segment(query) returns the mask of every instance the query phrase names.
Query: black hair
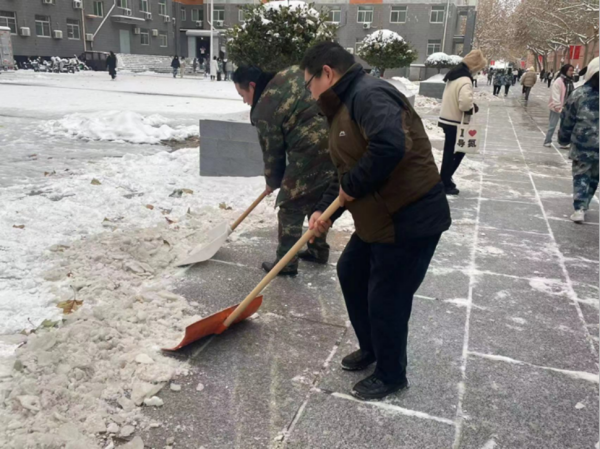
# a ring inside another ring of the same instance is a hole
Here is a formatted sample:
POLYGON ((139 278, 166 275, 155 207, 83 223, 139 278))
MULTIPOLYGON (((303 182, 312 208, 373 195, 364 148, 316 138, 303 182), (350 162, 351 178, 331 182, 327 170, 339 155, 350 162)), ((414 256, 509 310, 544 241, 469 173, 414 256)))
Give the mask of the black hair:
POLYGON ((598 91, 599 89, 599 73, 597 72, 584 84, 590 85, 594 90, 598 91))
POLYGON ((247 90, 250 82, 257 83, 260 77, 263 72, 259 67, 255 66, 239 66, 235 71, 232 76, 232 80, 235 84, 239 84, 242 89, 247 90))
POLYGON ((347 51, 339 44, 335 42, 323 42, 313 46, 307 50, 300 65, 301 70, 305 70, 312 75, 316 75, 320 73, 325 64, 341 74, 345 73, 355 62, 354 56, 347 51))
POLYGON ((512 68, 508 68, 508 70, 507 74, 512 74, 512 68))
POLYGON ((561 67, 560 72, 561 75, 565 75, 565 77, 567 73, 570 68, 574 68, 574 66, 570 64, 566 64, 561 67))

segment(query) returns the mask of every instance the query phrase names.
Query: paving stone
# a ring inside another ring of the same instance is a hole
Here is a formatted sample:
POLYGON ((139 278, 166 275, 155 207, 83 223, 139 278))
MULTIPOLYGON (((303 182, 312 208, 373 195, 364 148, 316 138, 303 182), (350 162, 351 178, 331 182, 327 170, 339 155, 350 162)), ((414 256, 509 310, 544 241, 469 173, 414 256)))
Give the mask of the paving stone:
MULTIPOLYGON (((412 386, 408 391, 386 398, 383 402, 454 420, 458 398, 457 386, 460 379, 460 366, 463 344, 465 309, 462 302, 437 301, 415 298, 410 324, 409 337, 408 367, 407 374, 412 386)), ((374 365, 363 372, 350 372, 342 370, 340 365, 342 357, 359 348, 354 333, 351 327, 343 340, 318 386, 324 390, 348 394, 354 384, 372 373, 374 365)))
POLYGON ((515 279, 510 282, 501 276, 481 275, 477 279, 473 294, 473 306, 470 319, 470 350, 488 354, 496 354, 542 366, 551 366, 556 368, 594 372, 597 366, 591 356, 589 343, 582 323, 574 305, 565 292, 566 285, 552 283, 544 284, 543 280, 529 281, 515 279))
POLYGON ((455 431, 453 425, 406 415, 395 411, 379 408, 367 402, 357 402, 320 393, 312 393, 302 416, 284 447, 299 449, 311 448, 336 449, 368 449, 377 448, 381 449, 448 448, 452 446, 455 431))
MULTIPOLYGON (((475 421, 470 431, 466 428, 465 433, 472 441, 475 437, 482 441, 492 434, 496 435, 497 447, 522 448, 528 447, 557 449, 572 448, 593 448, 598 440, 598 384, 586 380, 574 379, 562 373, 550 371, 529 366, 483 359, 471 355, 468 360, 466 390, 462 410, 475 421), (523 445, 529 438, 533 443, 523 445), (484 422, 485 426, 481 427, 476 424, 484 422), (581 402, 584 408, 578 408, 581 402)), ((463 447, 472 448, 476 447, 470 442, 463 447)))
POLYGON ((542 211, 539 205, 534 203, 529 204, 506 201, 487 200, 482 202, 480 212, 480 223, 484 226, 494 227, 508 230, 547 233, 548 231, 546 223, 543 218, 542 211))
POLYGON ((555 239, 559 247, 562 254, 567 257, 583 257, 588 259, 597 261, 599 257, 598 234, 598 226, 582 226, 570 221, 566 221, 550 220, 549 222, 555 239))
POLYGON ((509 182, 492 179, 485 177, 482 193, 482 198, 497 200, 504 200, 535 203, 537 201, 533 187, 531 183, 517 182, 509 182))

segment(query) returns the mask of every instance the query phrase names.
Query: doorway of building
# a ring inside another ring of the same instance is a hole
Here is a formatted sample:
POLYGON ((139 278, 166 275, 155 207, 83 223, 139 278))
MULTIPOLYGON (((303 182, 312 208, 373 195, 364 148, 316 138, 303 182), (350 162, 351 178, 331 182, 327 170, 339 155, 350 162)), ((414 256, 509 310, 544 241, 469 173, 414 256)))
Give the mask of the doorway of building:
POLYGON ((131 53, 130 42, 130 31, 128 30, 118 30, 120 31, 119 35, 120 39, 120 52, 122 53, 129 54, 131 53))
POLYGON ((196 44, 197 52, 197 56, 200 64, 202 64, 205 60, 210 61, 210 37, 201 36, 196 38, 197 39, 196 44))

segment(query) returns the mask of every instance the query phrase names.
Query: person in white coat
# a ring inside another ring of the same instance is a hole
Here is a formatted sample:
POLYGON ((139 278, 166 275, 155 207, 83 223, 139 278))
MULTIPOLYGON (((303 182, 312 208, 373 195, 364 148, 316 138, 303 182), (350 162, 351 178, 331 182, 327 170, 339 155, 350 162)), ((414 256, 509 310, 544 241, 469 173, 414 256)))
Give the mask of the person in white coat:
POLYGON ((182 78, 184 77, 184 73, 187 65, 187 62, 184 56, 180 60, 180 78, 182 78))
POLYGON ((442 164, 440 174, 447 195, 458 195, 459 191, 452 179, 464 156, 464 153, 455 153, 455 147, 457 136, 457 128, 463 120, 468 123, 471 115, 479 110, 473 99, 473 75, 488 65, 481 50, 473 50, 463 58, 462 63, 447 73, 444 79, 446 83, 443 95, 440 116, 438 125, 442 128, 445 134, 445 139, 442 164))
POLYGON ((217 72, 219 71, 219 67, 218 63, 217 58, 215 55, 212 60, 210 62, 210 69, 211 81, 214 81, 216 78, 217 72))
MULTIPOLYGON (((559 122, 561 113, 564 105, 574 89, 573 78, 574 66, 570 64, 566 64, 561 68, 557 77, 551 87, 551 93, 548 105, 550 111, 548 131, 545 138, 544 145, 546 147, 550 147, 552 143, 552 139, 559 122)), ((561 148, 568 148, 568 146, 561 146, 561 148)))

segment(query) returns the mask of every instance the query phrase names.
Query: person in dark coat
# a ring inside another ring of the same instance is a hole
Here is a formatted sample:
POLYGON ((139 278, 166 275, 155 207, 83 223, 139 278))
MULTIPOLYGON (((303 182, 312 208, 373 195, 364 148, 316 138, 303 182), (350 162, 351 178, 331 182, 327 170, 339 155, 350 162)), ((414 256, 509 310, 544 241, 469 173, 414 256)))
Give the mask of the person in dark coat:
POLYGON ((171 65, 171 66, 173 70, 173 78, 176 78, 178 71, 181 65, 179 59, 177 55, 175 55, 172 60, 171 65))
POLYGON ((106 60, 107 68, 110 75, 113 80, 116 78, 116 69, 118 61, 116 56, 112 50, 106 60))
POLYGON ((338 277, 350 319, 358 340, 360 349, 344 357, 341 363, 343 369, 351 371, 363 370, 376 363, 375 372, 353 386, 352 394, 361 399, 378 399, 408 388, 407 371, 407 349, 408 325, 414 295, 424 278, 442 233, 451 226, 450 212, 443 185, 433 157, 431 145, 421 119, 405 96, 385 80, 369 76, 352 55, 336 42, 324 42, 314 46, 307 51, 301 64, 307 88, 318 103, 329 124, 329 151, 338 172, 309 221, 309 227, 321 236, 344 210, 339 208, 330 221, 320 220, 322 213, 339 196, 341 204, 351 212, 356 229, 337 264, 338 277))

